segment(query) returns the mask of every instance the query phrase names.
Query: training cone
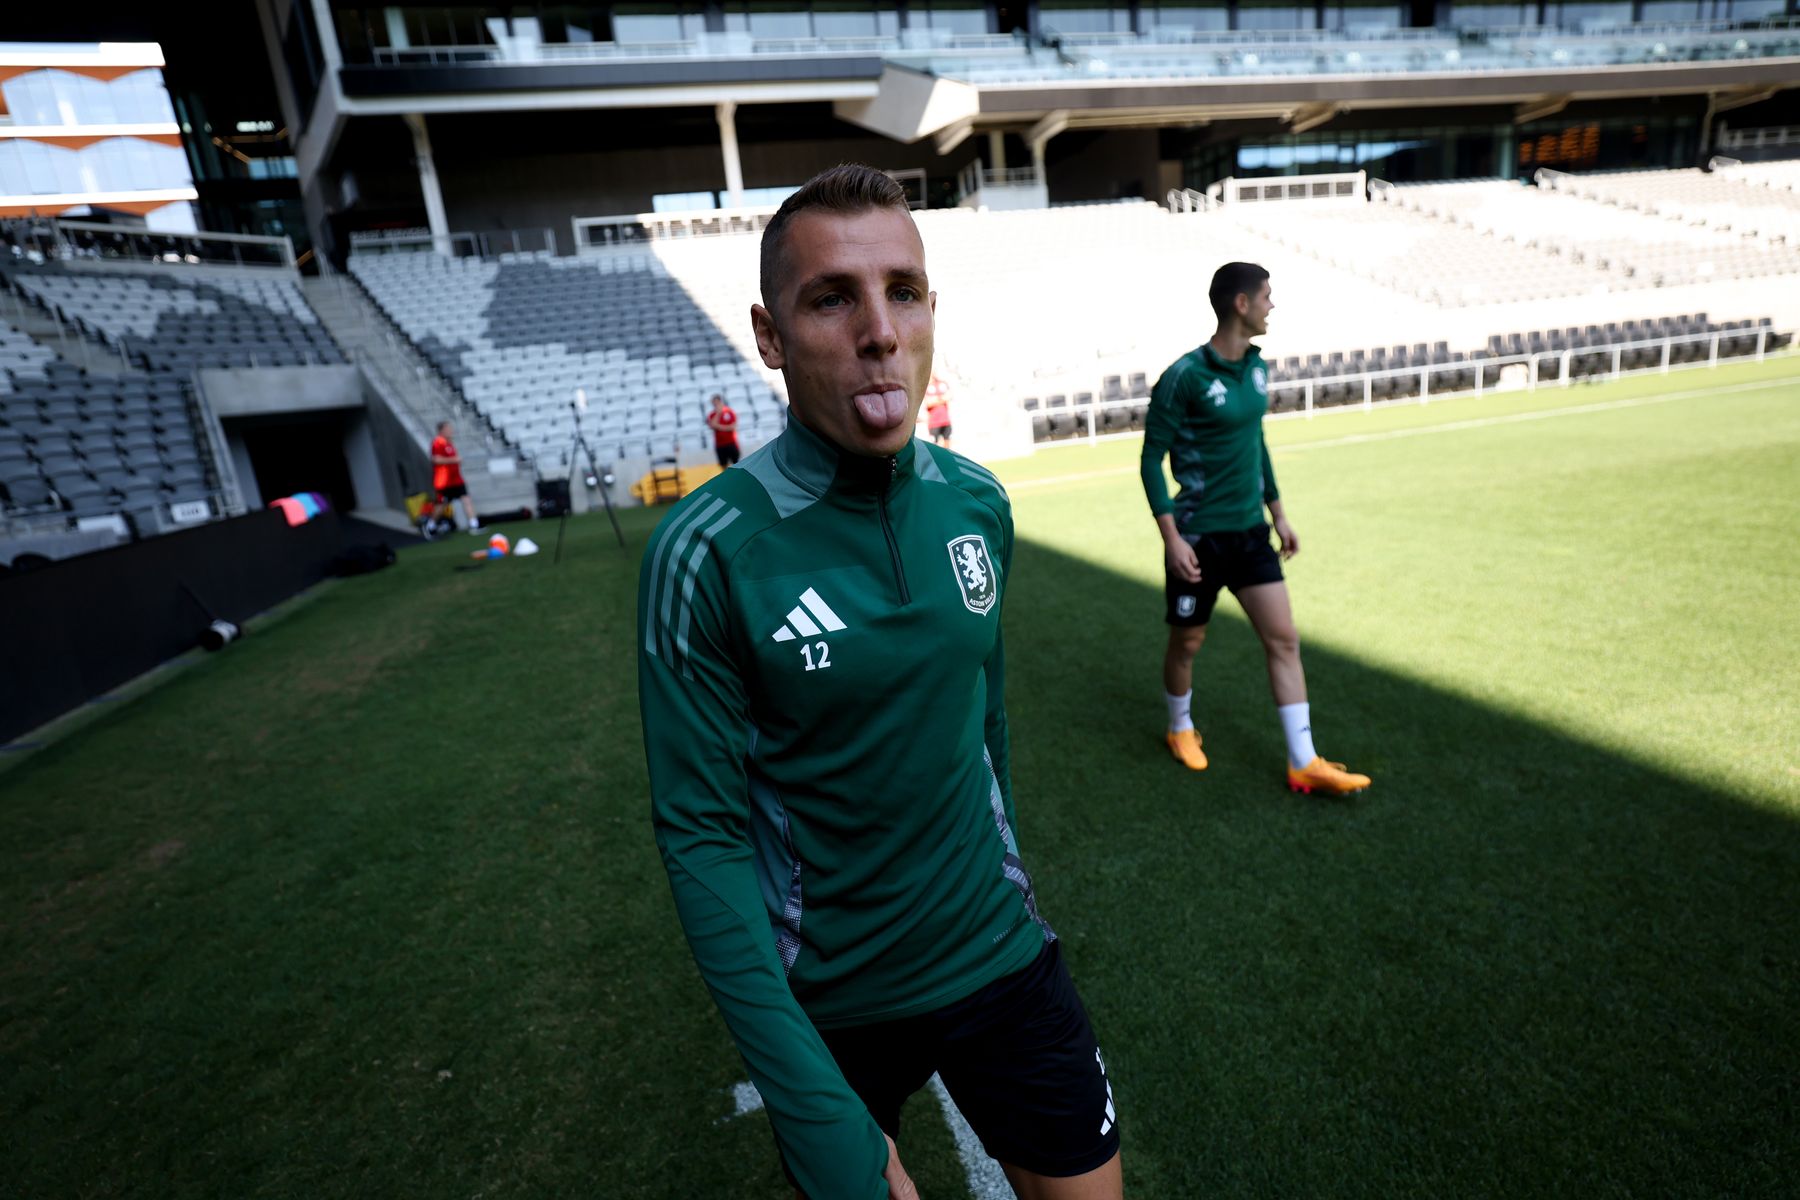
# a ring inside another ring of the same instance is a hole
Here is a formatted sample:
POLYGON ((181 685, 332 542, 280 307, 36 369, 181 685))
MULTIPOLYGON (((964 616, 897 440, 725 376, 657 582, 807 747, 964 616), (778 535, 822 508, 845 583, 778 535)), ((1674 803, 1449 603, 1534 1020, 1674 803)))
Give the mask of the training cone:
POLYGON ((500 557, 509 553, 510 547, 507 537, 502 533, 494 533, 488 540, 489 553, 491 557, 500 557))
POLYGON ((537 553, 540 549, 535 542, 528 537, 522 537, 512 551, 515 556, 529 556, 537 553))

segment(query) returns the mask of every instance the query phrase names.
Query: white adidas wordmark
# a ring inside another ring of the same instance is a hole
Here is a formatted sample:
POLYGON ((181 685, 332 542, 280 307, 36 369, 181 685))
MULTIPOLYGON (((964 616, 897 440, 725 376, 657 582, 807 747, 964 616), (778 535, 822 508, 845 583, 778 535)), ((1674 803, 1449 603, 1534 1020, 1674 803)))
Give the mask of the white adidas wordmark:
POLYGON ((801 602, 786 614, 786 623, 773 634, 773 641, 784 642, 795 640, 796 636, 811 637, 818 635, 822 631, 835 632, 846 628, 845 624, 813 588, 809 587, 800 597, 801 602))

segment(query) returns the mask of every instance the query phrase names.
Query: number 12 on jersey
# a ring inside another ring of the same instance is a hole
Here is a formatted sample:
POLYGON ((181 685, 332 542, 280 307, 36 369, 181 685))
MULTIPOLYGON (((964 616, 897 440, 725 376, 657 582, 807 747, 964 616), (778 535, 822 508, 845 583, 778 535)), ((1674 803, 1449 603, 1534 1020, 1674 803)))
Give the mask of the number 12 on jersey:
POLYGON ((805 670, 809 672, 816 670, 827 669, 831 666, 828 643, 824 641, 808 644, 804 642, 800 648, 806 664, 805 670), (815 650, 818 656, 815 661, 815 650))

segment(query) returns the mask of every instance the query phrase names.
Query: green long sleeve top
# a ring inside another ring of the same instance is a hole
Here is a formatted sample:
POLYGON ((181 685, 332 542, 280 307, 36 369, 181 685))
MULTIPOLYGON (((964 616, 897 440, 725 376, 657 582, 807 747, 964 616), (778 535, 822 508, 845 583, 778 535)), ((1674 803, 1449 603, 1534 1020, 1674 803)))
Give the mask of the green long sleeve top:
POLYGON ((656 839, 693 955, 758 1089, 789 1167, 811 1198, 885 1200, 886 1141, 828 1053, 816 1029, 898 1019, 944 1006, 1028 965, 1053 933, 1040 920, 1014 832, 999 620, 1014 546, 1009 502, 995 477, 968 459, 915 439, 890 460, 846 455, 796 421, 777 439, 681 501, 661 523, 644 556, 639 595, 640 697, 656 839))
POLYGON ((1225 361, 1207 343, 1177 360, 1157 379, 1147 414, 1140 466, 1144 490, 1153 514, 1174 513, 1178 530, 1187 536, 1246 530, 1261 523, 1263 506, 1280 498, 1260 423, 1268 408, 1267 373, 1258 348, 1251 346, 1242 360, 1225 361), (1161 466, 1166 456, 1179 488, 1171 502, 1161 466))

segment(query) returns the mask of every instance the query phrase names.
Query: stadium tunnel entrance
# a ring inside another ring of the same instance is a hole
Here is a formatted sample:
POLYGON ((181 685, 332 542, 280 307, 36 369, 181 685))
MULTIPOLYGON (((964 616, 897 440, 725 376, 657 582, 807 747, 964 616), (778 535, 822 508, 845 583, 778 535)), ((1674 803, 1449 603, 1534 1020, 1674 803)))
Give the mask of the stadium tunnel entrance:
POLYGON ((347 513, 358 508, 358 494, 347 459, 347 445, 361 416, 352 409, 318 413, 290 413, 231 421, 227 431, 245 501, 253 507, 263 507, 275 498, 305 492, 324 493, 335 511, 347 513))
POLYGON ((378 403, 368 401, 358 369, 351 366, 203 370, 198 373, 198 389, 207 407, 218 418, 218 440, 244 506, 255 510, 276 498, 302 492, 318 492, 328 497, 336 512, 402 508, 406 471, 398 463, 393 473, 384 472, 381 463, 417 457, 407 453, 407 436, 378 403))

